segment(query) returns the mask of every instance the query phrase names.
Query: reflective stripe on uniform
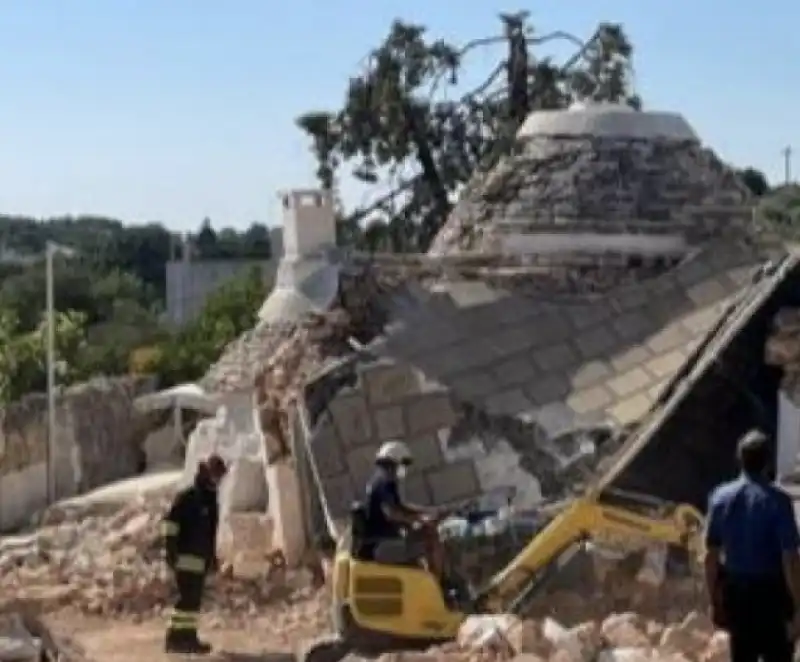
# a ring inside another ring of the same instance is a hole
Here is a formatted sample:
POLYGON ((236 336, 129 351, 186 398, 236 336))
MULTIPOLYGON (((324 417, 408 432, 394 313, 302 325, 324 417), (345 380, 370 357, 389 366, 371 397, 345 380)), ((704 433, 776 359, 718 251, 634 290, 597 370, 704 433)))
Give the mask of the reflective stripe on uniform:
POLYGON ((162 535, 167 536, 174 536, 178 535, 179 530, 179 526, 174 522, 168 520, 164 520, 161 525, 162 535))
POLYGON ((196 629, 197 621, 197 615, 196 613, 174 610, 170 616, 169 625, 170 629, 177 630, 192 630, 196 629))
POLYGON ((175 570, 192 573, 201 574, 205 572, 206 566, 205 560, 201 557, 193 555, 183 554, 178 556, 175 566, 175 570))

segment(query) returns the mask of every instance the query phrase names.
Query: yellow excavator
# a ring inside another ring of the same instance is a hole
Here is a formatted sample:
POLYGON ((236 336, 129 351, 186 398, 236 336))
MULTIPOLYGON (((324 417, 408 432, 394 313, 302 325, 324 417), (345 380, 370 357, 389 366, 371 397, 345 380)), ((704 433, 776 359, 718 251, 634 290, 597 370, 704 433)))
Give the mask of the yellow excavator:
POLYGON ((332 591, 334 635, 306 646, 297 657, 303 662, 336 662, 351 652, 375 653, 392 650, 420 648, 454 639, 467 616, 475 614, 524 613, 532 598, 548 576, 586 542, 601 540, 656 542, 682 548, 690 562, 701 558, 703 515, 691 505, 658 503, 650 497, 616 493, 613 498, 579 497, 561 506, 509 564, 477 591, 466 587, 446 591, 436 577, 429 573, 418 558, 411 556, 388 563, 375 561, 375 543, 365 536, 365 512, 362 504, 353 504, 349 529, 339 540, 333 568, 332 591))

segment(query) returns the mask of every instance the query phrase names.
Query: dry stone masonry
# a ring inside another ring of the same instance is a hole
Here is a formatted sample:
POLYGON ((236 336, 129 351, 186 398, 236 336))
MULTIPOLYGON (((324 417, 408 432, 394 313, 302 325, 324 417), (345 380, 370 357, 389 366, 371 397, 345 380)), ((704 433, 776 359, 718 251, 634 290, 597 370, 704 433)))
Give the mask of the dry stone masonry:
MULTIPOLYGON (((610 469, 627 468, 655 492, 693 501, 724 474, 718 434, 696 432, 688 445, 679 424, 698 391, 706 422, 733 397, 708 375, 726 373, 726 360, 749 369, 757 362, 742 353, 763 346, 762 317, 771 313, 782 287, 798 275, 800 259, 752 235, 748 189, 700 141, 682 116, 599 105, 532 114, 520 130, 514 149, 489 173, 476 174, 426 256, 374 256, 336 250, 331 197, 299 191, 285 197, 287 247, 280 285, 261 310, 261 323, 229 346, 203 381, 204 388, 253 402, 269 470, 296 471, 306 526, 292 509, 288 524, 273 503, 288 501, 287 491, 271 496, 269 515, 232 513, 227 537, 233 565, 251 566, 250 579, 222 576, 209 597, 210 624, 242 623, 257 613, 274 614, 274 629, 260 636, 284 643, 327 629, 328 595, 319 588, 326 564, 307 557, 296 571, 283 567, 287 525, 311 534, 336 534, 371 470, 375 451, 387 439, 405 439, 417 460, 405 486, 407 499, 424 504, 473 504, 493 508, 512 500, 527 532, 506 531, 491 540, 513 554, 541 524, 535 507, 576 493, 610 469), (676 490, 665 482, 692 474, 692 490, 676 490)), ((727 641, 700 613, 705 607, 696 577, 652 581, 594 565, 595 581, 551 585, 526 622, 502 615, 486 621, 468 619, 457 642, 422 653, 391 653, 382 662, 463 662, 515 659, 521 662, 727 662, 727 641)), ((0 594, 42 609, 67 605, 84 613, 149 618, 162 610, 168 591, 155 528, 166 501, 133 502, 118 512, 45 517, 45 527, 0 548, 0 594)), ((100 481, 99 459, 111 449, 109 431, 132 430, 138 425, 120 399, 98 420, 84 415, 80 399, 60 409, 68 449, 79 448, 85 482, 100 481)), ((0 481, 43 458, 43 420, 30 401, 5 413, 0 448, 0 481)), ((796 315, 784 314, 783 335, 770 345, 773 363, 797 364, 796 315)), ((508 557, 451 541, 451 557, 470 556, 467 566, 489 572, 508 557)), ((734 424, 750 424, 739 406, 734 424)))
POLYGON ((577 106, 567 111, 534 112, 520 130, 512 151, 488 175, 475 177, 431 247, 432 254, 472 251, 504 252, 502 236, 515 226, 536 225, 542 232, 559 225, 572 232, 593 231, 606 223, 639 234, 642 224, 652 225, 657 233, 665 228, 688 228, 694 240, 729 232, 734 221, 749 221, 750 194, 739 178, 708 149, 703 147, 695 133, 681 116, 669 113, 636 112, 616 105, 577 106))
MULTIPOLYGON (((359 494, 379 442, 393 437, 408 441, 419 459, 408 485, 409 497, 428 504, 488 500, 490 494, 510 494, 522 509, 573 493, 605 468, 645 423, 658 414, 689 370, 745 303, 750 287, 764 288, 764 265, 783 253, 757 243, 749 227, 750 201, 746 187, 698 138, 680 114, 640 112, 602 104, 533 114, 520 130, 514 150, 489 174, 477 174, 426 256, 372 256, 333 250, 314 228, 309 265, 325 259, 330 267, 313 266, 314 280, 338 274, 338 292, 325 310, 309 310, 299 318, 291 305, 284 320, 273 313, 281 307, 272 300, 270 319, 232 345, 205 380, 209 389, 256 389, 269 456, 274 459, 310 449, 314 468, 303 480, 321 479, 324 504, 336 520, 345 516, 351 500, 359 494), (308 408, 310 430, 293 429, 291 410, 308 408)), ((303 218, 297 211, 288 221, 301 247, 303 218)), ((289 258, 295 274, 303 272, 300 248, 289 258)), ((314 290, 308 283, 297 283, 298 293, 314 290)))
MULTIPOLYGON (((62 499, 134 474, 141 460, 139 445, 152 421, 134 408, 133 401, 140 395, 153 390, 155 382, 148 378, 121 378, 117 379, 99 379, 69 388, 57 398, 56 419, 59 433, 56 450, 56 492, 62 499)), ((43 394, 32 394, 0 411, 0 530, 21 525, 37 510, 47 505, 47 488, 46 461, 48 440, 47 421, 47 397, 43 394)))

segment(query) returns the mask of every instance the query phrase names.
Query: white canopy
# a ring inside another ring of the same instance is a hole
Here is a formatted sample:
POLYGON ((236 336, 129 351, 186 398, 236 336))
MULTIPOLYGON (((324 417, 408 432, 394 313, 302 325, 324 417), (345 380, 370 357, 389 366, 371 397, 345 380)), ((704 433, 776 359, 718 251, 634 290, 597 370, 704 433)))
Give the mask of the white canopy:
POLYGON ((152 411, 176 409, 188 409, 214 415, 221 404, 217 396, 207 393, 197 384, 190 383, 179 385, 159 392, 141 396, 135 400, 134 404, 139 410, 147 412, 152 411))

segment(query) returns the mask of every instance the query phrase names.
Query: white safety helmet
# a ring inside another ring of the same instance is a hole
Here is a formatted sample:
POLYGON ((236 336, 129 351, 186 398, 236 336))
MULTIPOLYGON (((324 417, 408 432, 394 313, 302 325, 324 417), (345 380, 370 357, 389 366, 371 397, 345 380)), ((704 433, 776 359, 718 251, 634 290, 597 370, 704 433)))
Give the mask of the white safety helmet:
POLYGON ((376 456, 376 462, 387 461, 392 462, 398 465, 406 465, 410 464, 412 460, 412 456, 407 444, 401 441, 394 440, 383 443, 379 449, 376 456))

